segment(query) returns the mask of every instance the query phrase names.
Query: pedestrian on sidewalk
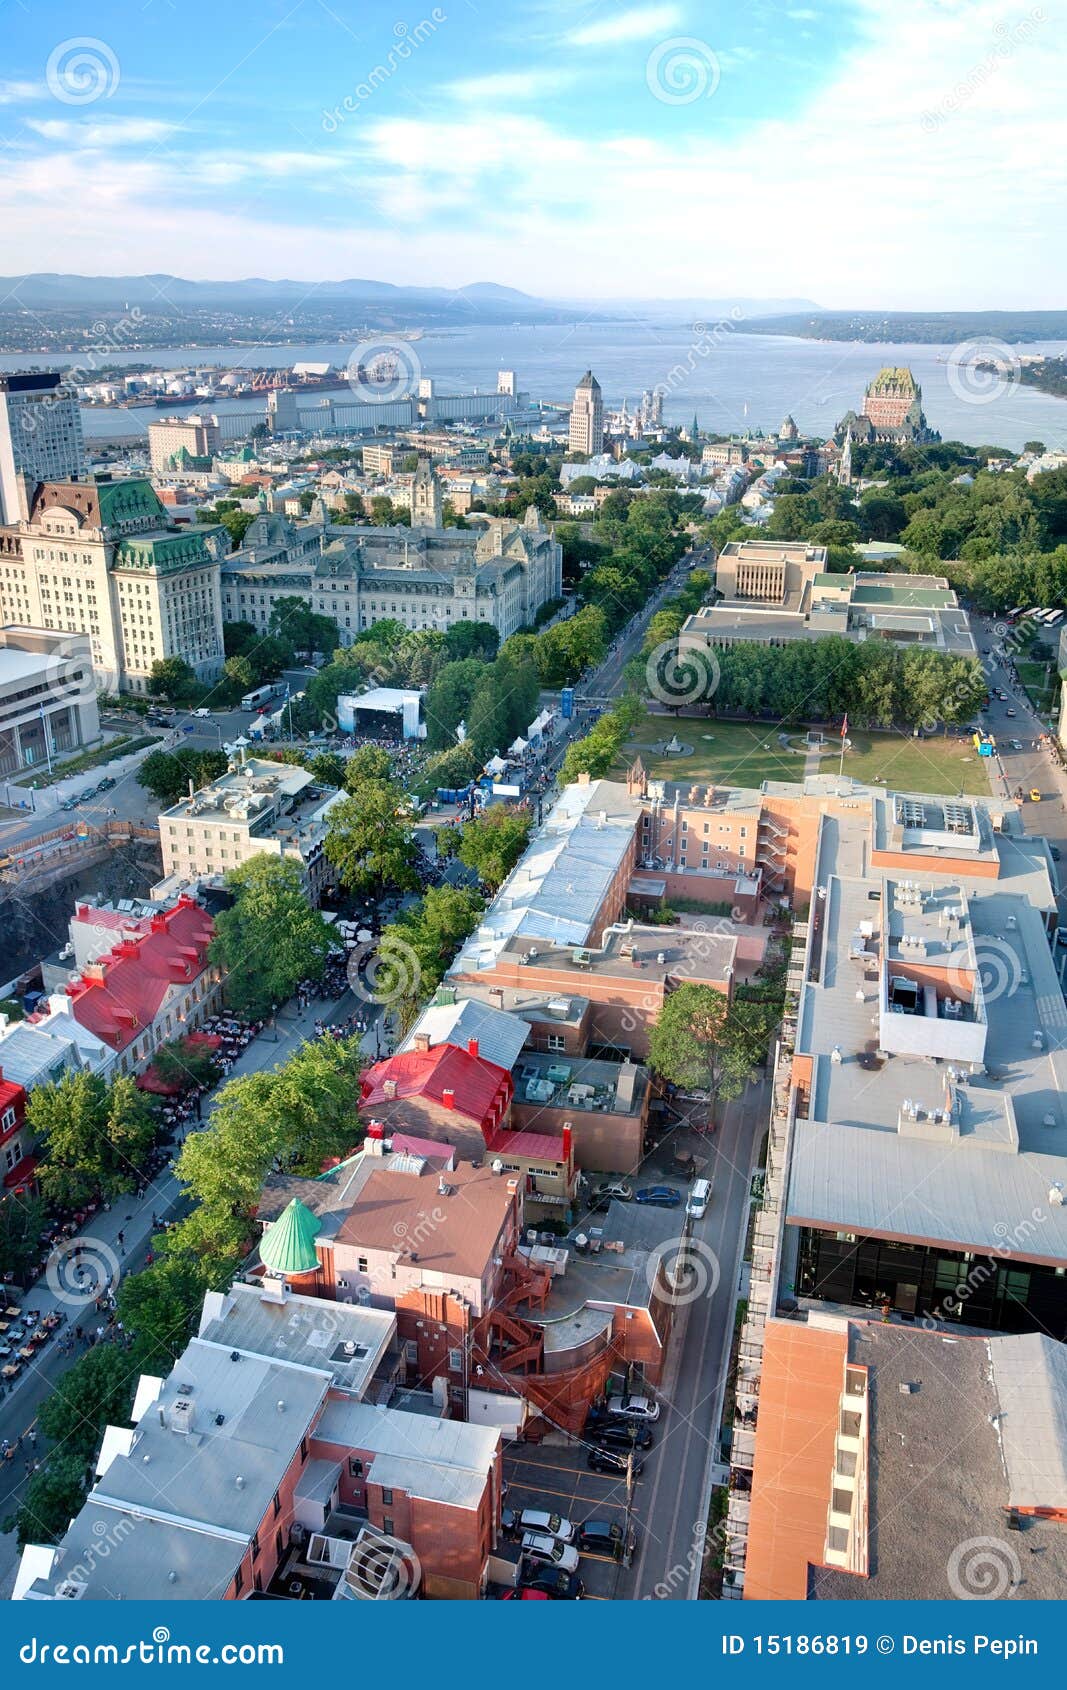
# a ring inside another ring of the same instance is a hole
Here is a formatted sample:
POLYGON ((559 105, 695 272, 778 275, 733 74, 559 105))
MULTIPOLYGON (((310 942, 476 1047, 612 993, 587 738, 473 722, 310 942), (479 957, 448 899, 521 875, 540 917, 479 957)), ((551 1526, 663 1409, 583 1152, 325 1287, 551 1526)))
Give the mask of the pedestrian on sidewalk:
POLYGON ((125 1246, 125 1231, 120 1229, 117 1235, 117 1240, 123 1257, 126 1253, 125 1246))

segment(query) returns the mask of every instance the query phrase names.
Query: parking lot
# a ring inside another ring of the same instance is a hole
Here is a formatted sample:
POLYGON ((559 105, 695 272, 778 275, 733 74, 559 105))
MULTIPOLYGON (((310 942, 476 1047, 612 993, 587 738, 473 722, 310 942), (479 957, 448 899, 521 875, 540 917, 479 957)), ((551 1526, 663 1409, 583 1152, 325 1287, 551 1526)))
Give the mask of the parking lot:
MULTIPOLYGON (((508 1483, 507 1507, 512 1509, 537 1508, 558 1513, 578 1524, 590 1519, 603 1519, 625 1527, 627 1520, 626 1482, 620 1477, 592 1472, 586 1465, 586 1446, 579 1442, 527 1445, 519 1441, 504 1450, 504 1476, 508 1483)), ((582 1554, 580 1572, 587 1599, 629 1599, 633 1594, 633 1569, 587 1554, 582 1554)), ((645 1468, 635 1487, 630 1523, 637 1532, 640 1549, 642 1497, 659 1452, 656 1448, 637 1453, 645 1468)))

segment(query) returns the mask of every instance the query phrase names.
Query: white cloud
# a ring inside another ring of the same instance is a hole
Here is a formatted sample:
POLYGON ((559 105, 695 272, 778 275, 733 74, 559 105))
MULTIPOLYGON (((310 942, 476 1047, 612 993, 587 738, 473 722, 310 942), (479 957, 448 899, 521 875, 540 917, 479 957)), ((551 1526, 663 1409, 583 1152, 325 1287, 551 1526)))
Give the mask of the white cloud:
POLYGON ((56 119, 39 120, 30 118, 26 120, 27 127, 46 139, 92 148, 148 143, 161 140, 177 132, 178 126, 158 120, 144 119, 117 119, 83 123, 72 120, 56 119))
POLYGON ((46 85, 28 81, 0 79, 0 105, 25 103, 45 97, 47 93, 46 85))
POLYGON ((559 90, 561 86, 574 80, 574 73, 562 69, 504 72, 458 80, 445 86, 443 91, 457 100, 467 103, 525 101, 541 98, 559 90))
POLYGON ((586 46, 609 45, 658 37, 680 27, 682 14, 678 6, 666 5, 630 9, 593 22, 568 33, 567 40, 571 46, 586 46))

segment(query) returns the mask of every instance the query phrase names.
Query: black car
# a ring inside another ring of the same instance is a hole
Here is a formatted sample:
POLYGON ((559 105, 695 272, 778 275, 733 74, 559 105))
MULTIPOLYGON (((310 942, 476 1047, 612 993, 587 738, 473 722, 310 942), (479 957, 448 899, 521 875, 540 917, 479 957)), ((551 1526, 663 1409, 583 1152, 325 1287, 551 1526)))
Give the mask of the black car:
POLYGON ((632 1448, 646 1450, 653 1447, 654 1440, 652 1432, 647 1428, 628 1422, 604 1421, 591 1428, 588 1434, 592 1442, 599 1447, 627 1451, 632 1448))
MULTIPOLYGON (((587 1464, 590 1469, 596 1472, 622 1476, 626 1475, 629 1463, 627 1455, 622 1451, 607 1447, 594 1446, 588 1450, 587 1464)), ((643 1469, 643 1461, 633 1460, 633 1477, 639 1477, 643 1469)))
POLYGON ((97 791, 102 792, 110 790, 114 788, 116 784, 115 778, 106 777, 98 783, 97 791))
POLYGON ((584 1583, 577 1574, 554 1568, 527 1563, 520 1575, 519 1582, 522 1588, 543 1592, 552 1599, 573 1600, 581 1598, 584 1593, 584 1583))
POLYGON ((619 1523, 601 1519, 590 1519, 579 1526, 575 1544, 581 1554, 586 1552, 621 1561, 632 1555, 636 1547, 636 1536, 632 1530, 627 1534, 619 1523))
POLYGON ((1061 853, 1059 847, 1051 843, 1049 847, 1053 860, 1059 861, 1061 857, 1061 853))

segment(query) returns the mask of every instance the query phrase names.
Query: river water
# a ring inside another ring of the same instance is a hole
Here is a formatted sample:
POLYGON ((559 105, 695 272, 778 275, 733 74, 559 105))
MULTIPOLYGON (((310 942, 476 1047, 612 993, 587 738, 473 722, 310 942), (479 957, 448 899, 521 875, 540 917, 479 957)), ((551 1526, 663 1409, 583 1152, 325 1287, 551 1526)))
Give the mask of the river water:
MULTIPOLYGON (((519 388, 537 399, 567 404, 584 369, 591 368, 600 381, 608 408, 658 385, 665 388, 664 413, 667 422, 688 423, 695 413, 701 428, 723 434, 750 429, 774 430, 788 411, 803 432, 826 437, 845 410, 859 407, 866 382, 885 364, 909 366, 921 387, 928 421, 946 438, 1019 449, 1027 439, 1040 438, 1051 448, 1067 446, 1067 402, 1016 384, 996 384, 992 399, 970 394, 949 362, 950 346, 825 342, 738 332, 732 323, 696 325, 648 320, 598 321, 567 325, 478 327, 452 332, 429 331, 405 347, 405 360, 419 374, 433 378, 442 393, 495 389, 498 369, 515 370, 519 388)), ((322 343, 282 347, 164 348, 106 355, 112 364, 149 363, 161 368, 196 366, 277 366, 304 359, 346 365, 354 346, 322 343)), ((87 438, 101 440, 140 435, 156 417, 185 415, 183 408, 91 409, 82 411, 87 438)), ((199 401, 204 410, 262 417, 266 401, 257 399, 199 401)), ((40 358, 0 355, 0 369, 24 368, 40 358)), ((1026 353, 1067 351, 1067 343, 1047 342, 1024 347, 1026 353)))

